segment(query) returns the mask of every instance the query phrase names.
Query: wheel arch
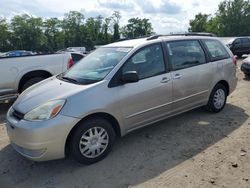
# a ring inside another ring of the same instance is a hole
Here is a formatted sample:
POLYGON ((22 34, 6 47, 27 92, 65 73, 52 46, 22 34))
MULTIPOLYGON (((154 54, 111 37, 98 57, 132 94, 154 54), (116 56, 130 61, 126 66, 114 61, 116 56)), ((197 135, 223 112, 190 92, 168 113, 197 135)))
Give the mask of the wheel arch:
POLYGON ((110 114, 102 112, 97 112, 99 113, 94 113, 87 116, 80 120, 70 131, 66 139, 65 146, 65 155, 68 155, 70 142, 71 142, 71 137, 73 133, 81 123, 89 119, 94 118, 102 118, 106 120, 110 123, 111 123, 113 129, 114 129, 116 136, 121 137, 121 129, 119 124, 116 118, 110 114))
POLYGON ((47 78, 51 77, 53 75, 49 72, 44 70, 33 70, 35 71, 31 71, 24 74, 21 78, 18 85, 18 93, 20 93, 24 84, 30 79, 36 77, 42 77, 46 79, 47 78))
POLYGON ((221 84, 225 87, 227 92, 227 97, 229 95, 230 91, 229 83, 225 80, 222 80, 218 82, 217 83, 214 87, 218 84, 221 84))

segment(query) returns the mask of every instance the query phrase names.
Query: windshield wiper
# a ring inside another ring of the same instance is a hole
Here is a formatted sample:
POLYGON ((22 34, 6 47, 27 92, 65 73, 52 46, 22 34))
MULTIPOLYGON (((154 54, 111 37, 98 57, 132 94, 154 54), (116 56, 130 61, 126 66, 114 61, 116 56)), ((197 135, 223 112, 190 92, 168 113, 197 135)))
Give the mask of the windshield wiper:
POLYGON ((68 81, 76 83, 79 82, 75 79, 64 76, 61 77, 61 78, 68 81))

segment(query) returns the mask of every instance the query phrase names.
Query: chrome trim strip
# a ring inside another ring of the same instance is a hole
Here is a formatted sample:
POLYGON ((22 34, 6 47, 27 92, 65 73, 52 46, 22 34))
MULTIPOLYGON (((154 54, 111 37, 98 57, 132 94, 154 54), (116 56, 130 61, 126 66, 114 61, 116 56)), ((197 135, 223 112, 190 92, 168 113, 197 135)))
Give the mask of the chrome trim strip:
POLYGON ((174 103, 184 100, 185 100, 192 97, 205 93, 209 91, 210 90, 206 90, 192 95, 190 95, 188 96, 174 101, 172 102, 174 103))
POLYGON ((128 119, 142 114, 156 109, 169 105, 174 103, 179 102, 183 100, 185 100, 192 97, 199 95, 200 95, 209 91, 210 90, 207 90, 191 95, 188 96, 174 101, 163 104, 152 108, 150 108, 146 110, 141 111, 130 115, 125 118, 128 119))
POLYGON ((163 104, 149 109, 142 111, 141 111, 137 113, 132 114, 126 117, 127 119, 133 117, 147 112, 150 111, 163 107, 169 105, 173 103, 174 102, 168 102, 170 103, 163 104))

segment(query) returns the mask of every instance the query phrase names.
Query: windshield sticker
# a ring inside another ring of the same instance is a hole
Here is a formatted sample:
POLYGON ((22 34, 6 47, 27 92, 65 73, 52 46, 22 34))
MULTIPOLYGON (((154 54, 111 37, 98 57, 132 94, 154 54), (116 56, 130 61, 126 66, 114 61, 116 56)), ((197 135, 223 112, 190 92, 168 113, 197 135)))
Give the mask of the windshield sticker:
POLYGON ((117 48, 116 51, 121 52, 128 52, 132 49, 130 48, 117 48))

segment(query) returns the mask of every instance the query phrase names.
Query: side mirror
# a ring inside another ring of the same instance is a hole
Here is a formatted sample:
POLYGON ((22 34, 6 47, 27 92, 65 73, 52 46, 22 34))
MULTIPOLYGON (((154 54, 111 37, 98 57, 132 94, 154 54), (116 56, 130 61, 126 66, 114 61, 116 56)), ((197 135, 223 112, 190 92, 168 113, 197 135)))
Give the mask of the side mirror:
POLYGON ((137 82, 139 81, 139 77, 136 71, 128 71, 124 73, 123 72, 121 79, 122 82, 125 83, 132 83, 137 82))

